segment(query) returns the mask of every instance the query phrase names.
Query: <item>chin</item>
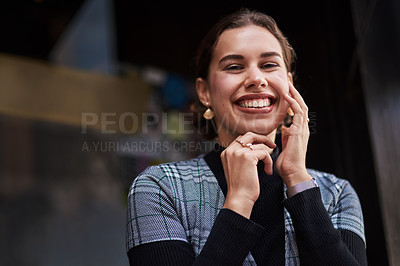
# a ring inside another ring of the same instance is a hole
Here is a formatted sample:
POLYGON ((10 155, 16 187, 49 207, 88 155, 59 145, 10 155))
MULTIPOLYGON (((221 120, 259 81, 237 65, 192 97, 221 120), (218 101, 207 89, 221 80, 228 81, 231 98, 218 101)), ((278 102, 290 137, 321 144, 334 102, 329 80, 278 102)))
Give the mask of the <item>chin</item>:
POLYGON ((247 132, 253 132, 257 134, 264 135, 268 135, 274 132, 280 124, 279 122, 277 125, 273 124, 267 125, 269 124, 262 124, 264 125, 258 124, 249 126, 245 126, 240 128, 239 127, 237 131, 241 134, 245 134, 247 132))

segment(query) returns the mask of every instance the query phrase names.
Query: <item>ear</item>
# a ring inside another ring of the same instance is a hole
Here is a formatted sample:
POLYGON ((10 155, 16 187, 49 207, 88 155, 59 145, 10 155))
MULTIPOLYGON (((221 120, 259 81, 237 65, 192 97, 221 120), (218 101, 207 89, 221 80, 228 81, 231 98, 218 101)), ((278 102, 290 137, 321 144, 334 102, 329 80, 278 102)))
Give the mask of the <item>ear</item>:
POLYGON ((210 96, 209 89, 207 81, 202 78, 197 78, 196 81, 196 90, 200 101, 203 105, 207 105, 205 104, 210 101, 210 96))
POLYGON ((293 76, 291 72, 289 72, 287 73, 289 81, 293 84, 293 76))

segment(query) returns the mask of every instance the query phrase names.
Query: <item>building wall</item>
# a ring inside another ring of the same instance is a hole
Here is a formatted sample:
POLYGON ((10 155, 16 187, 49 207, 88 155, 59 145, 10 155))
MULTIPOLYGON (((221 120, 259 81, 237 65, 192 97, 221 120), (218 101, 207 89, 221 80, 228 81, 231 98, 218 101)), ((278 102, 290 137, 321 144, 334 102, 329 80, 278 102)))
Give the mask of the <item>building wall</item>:
POLYGON ((399 176, 400 148, 400 79, 398 63, 400 59, 400 19, 398 15, 400 11, 400 3, 394 0, 374 1, 366 1, 352 0, 352 8, 356 33, 358 38, 357 49, 365 98, 368 122, 370 132, 380 197, 380 202, 383 213, 383 218, 390 265, 400 265, 400 180, 399 176))

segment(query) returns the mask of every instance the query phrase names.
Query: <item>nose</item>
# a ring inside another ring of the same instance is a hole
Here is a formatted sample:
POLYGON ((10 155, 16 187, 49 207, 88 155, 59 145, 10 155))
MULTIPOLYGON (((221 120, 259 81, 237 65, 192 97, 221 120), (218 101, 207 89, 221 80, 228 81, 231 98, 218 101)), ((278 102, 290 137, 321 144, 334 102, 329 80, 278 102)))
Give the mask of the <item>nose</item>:
POLYGON ((268 83, 266 79, 261 70, 257 67, 253 67, 253 68, 248 69, 248 74, 244 83, 245 88, 254 88, 265 87, 269 84, 268 83))

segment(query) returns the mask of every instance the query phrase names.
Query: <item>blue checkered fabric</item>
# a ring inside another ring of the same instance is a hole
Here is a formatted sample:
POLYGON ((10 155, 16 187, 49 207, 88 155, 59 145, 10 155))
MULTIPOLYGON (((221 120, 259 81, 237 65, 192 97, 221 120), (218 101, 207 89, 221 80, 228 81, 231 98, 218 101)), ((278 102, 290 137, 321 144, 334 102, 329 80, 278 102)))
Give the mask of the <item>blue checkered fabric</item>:
MULTIPOLYGON (((190 160, 164 164, 149 167, 135 179, 130 189, 128 199, 127 230, 127 251, 135 246, 156 241, 171 240, 181 240, 191 244, 196 256, 199 254, 207 239, 216 218, 224 203, 225 198, 216 178, 203 158, 199 157, 190 160)), ((338 178, 333 175, 314 170, 308 169, 310 175, 315 178, 319 186, 323 203, 335 228, 348 230, 355 233, 365 241, 362 211, 357 194, 351 186, 348 181, 338 178)), ((285 209, 283 218, 285 222, 285 251, 286 265, 300 265, 298 252, 293 224, 289 212, 285 209)), ((242 265, 257 265, 250 252, 242 265)), ((281 192, 286 196, 285 189, 281 192)))

